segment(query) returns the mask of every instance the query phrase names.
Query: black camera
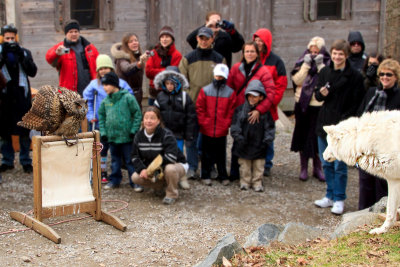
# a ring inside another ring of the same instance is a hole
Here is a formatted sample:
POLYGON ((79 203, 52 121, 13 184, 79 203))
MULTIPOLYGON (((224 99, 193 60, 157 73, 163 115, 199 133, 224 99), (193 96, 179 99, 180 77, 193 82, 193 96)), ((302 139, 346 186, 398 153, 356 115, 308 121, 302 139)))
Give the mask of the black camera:
POLYGON ((219 28, 225 29, 227 25, 226 24, 224 21, 219 21, 216 23, 216 27, 219 28))

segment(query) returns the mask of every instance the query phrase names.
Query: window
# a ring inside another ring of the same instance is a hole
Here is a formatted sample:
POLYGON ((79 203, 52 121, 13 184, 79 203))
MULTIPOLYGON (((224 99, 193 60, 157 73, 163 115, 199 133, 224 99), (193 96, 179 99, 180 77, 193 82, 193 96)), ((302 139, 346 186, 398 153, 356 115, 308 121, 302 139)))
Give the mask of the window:
POLYGON ((113 16, 113 0, 84 0, 86 1, 78 0, 55 0, 55 27, 57 31, 63 31, 64 22, 70 19, 74 19, 78 20, 83 30, 88 29, 93 29, 112 30, 114 25, 113 16))
POLYGON ((320 0, 318 1, 317 2, 317 18, 318 20, 323 19, 341 19, 341 7, 342 1, 338 0, 320 0))
POLYGON ((303 0, 304 9, 303 15, 304 20, 307 22, 319 20, 345 20, 351 18, 351 10, 352 6, 351 4, 352 0, 303 0))

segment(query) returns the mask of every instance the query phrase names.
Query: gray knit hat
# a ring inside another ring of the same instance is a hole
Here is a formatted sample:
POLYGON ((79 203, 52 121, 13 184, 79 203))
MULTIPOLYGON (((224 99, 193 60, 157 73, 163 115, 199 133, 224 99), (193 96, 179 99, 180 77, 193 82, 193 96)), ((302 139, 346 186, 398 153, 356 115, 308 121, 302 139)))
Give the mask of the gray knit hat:
POLYGON ((173 29, 169 26, 165 26, 163 27, 162 27, 159 34, 159 39, 162 35, 166 34, 170 36, 171 36, 171 37, 175 42, 174 33, 173 29))

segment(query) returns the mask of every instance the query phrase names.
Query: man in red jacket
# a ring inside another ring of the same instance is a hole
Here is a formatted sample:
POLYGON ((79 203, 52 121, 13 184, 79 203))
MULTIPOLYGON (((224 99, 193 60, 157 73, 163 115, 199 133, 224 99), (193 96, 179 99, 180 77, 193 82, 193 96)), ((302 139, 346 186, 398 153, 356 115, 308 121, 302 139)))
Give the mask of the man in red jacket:
MULTIPOLYGON (((281 58, 277 55, 271 51, 272 47, 272 34, 268 29, 264 28, 259 28, 253 35, 253 39, 256 43, 260 52, 261 62, 266 65, 270 72, 273 78, 275 85, 276 90, 274 100, 272 104, 271 113, 274 121, 278 120, 278 105, 282 98, 287 86, 287 79, 285 67, 283 62, 281 58)), ((270 176, 270 170, 273 164, 272 161, 274 155, 274 151, 273 142, 267 147, 266 163, 264 169, 264 176, 270 176)))
POLYGON ((59 86, 78 92, 81 96, 83 91, 92 79, 96 79, 96 59, 99 54, 95 46, 80 35, 80 26, 78 21, 74 20, 70 20, 65 23, 64 29, 65 35, 65 39, 48 50, 46 54, 46 59, 49 64, 56 68, 59 73, 59 86))

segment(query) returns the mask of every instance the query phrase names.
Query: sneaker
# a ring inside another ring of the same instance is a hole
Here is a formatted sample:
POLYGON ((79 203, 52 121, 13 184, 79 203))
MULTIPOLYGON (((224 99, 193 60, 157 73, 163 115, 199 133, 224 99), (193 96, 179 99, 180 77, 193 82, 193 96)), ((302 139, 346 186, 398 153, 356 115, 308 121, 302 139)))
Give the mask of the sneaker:
POLYGON ((230 184, 230 180, 229 179, 225 179, 221 181, 222 185, 227 186, 230 184))
POLYGON ((196 172, 194 170, 190 169, 189 169, 187 173, 187 178, 190 179, 194 179, 198 178, 196 172))
POLYGON ((342 215, 344 211, 344 201, 336 201, 333 203, 333 207, 331 208, 331 212, 336 215, 342 215))
POLYGON ((2 164, 0 167, 0 172, 3 172, 9 170, 14 169, 14 165, 10 165, 2 164))
POLYGON ((33 172, 33 168, 31 164, 25 164, 27 165, 23 165, 23 171, 26 173, 31 173, 33 172))
POLYGON ((183 189, 186 190, 190 189, 190 185, 186 179, 184 180, 183 180, 179 182, 179 186, 183 189))
POLYGON ((246 184, 241 184, 240 186, 240 190, 244 190, 245 191, 249 190, 249 186, 246 184))
POLYGON ((264 187, 261 185, 254 187, 254 191, 257 192, 263 192, 264 191, 264 187))
POLYGON ((215 168, 216 167, 212 167, 212 169, 210 175, 211 179, 217 179, 218 175, 218 173, 215 168))
POLYGON ((162 201, 163 204, 170 205, 174 203, 175 203, 176 200, 174 198, 164 197, 164 199, 162 201))
POLYGON ((211 179, 204 179, 203 178, 202 183, 207 186, 211 186, 212 184, 212 183, 211 179))
POLYGON ((263 176, 268 177, 271 175, 271 169, 269 168, 265 168, 263 174, 263 176))
POLYGON ((117 185, 111 182, 107 183, 103 188, 104 189, 111 189, 116 188, 120 185, 117 185))
POLYGON ((315 201, 314 204, 319 207, 322 208, 332 207, 334 204, 334 202, 330 199, 326 197, 323 198, 315 201))
POLYGON ((108 180, 107 177, 108 179, 107 172, 101 172, 101 183, 103 184, 107 184, 108 182, 108 180))
POLYGON ((133 188, 134 188, 134 192, 140 193, 144 191, 144 188, 142 186, 135 184, 133 188))

